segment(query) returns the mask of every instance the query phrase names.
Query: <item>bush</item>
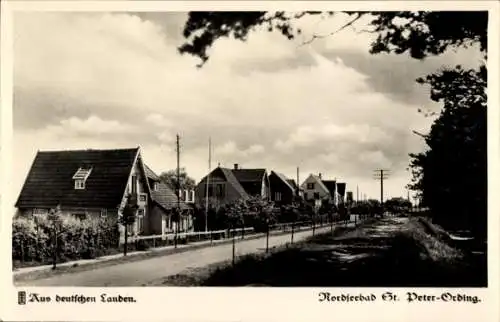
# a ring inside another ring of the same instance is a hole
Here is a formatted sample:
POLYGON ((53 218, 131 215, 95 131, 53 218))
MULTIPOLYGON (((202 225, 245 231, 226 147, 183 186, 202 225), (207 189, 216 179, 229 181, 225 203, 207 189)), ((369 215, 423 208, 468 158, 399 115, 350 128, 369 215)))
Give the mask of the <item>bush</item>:
POLYGON ((38 261, 43 262, 51 256, 50 248, 46 246, 50 244, 49 237, 45 230, 37 226, 34 221, 22 218, 20 218, 13 221, 12 240, 12 254, 13 260, 26 261, 38 261))
POLYGON ((148 250, 151 246, 151 241, 147 240, 138 240, 136 243, 136 250, 140 251, 144 251, 148 250))
POLYGON ((44 217, 24 218, 14 218, 12 226, 12 258, 14 263, 36 262, 42 264, 48 264, 52 262, 54 246, 54 232, 57 232, 57 256, 58 262, 79 259, 91 259, 108 253, 110 249, 117 248, 119 241, 119 233, 116 221, 109 219, 94 218, 82 220, 67 216, 63 216, 59 226, 55 231, 53 223, 44 217))

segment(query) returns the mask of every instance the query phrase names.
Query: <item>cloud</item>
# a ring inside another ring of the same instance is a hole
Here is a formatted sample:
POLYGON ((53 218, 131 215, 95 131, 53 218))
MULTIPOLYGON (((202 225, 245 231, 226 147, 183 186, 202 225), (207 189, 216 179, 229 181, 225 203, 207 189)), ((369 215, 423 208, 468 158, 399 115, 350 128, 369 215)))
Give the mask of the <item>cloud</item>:
POLYGON ((116 135, 125 134, 129 135, 137 132, 139 130, 132 125, 127 124, 123 124, 115 120, 105 120, 93 115, 86 119, 81 119, 74 117, 60 121, 60 124, 56 125, 51 125, 47 127, 47 131, 51 132, 56 135, 83 135, 87 136, 108 134, 109 135, 116 135))
POLYGON ((222 161, 227 160, 234 160, 251 158, 264 153, 265 149, 262 145, 258 144, 254 144, 245 149, 240 149, 234 141, 229 141, 221 145, 216 146, 214 149, 214 155, 220 158, 222 161))
POLYGON ((148 115, 145 120, 149 123, 155 126, 162 127, 168 127, 171 125, 170 121, 165 118, 162 114, 157 113, 153 113, 148 115))
POLYGON ((292 132, 286 140, 278 140, 275 144, 276 148, 283 151, 291 151, 297 148, 306 147, 313 145, 319 145, 323 146, 329 143, 334 144, 340 142, 347 144, 361 144, 381 142, 390 142, 391 137, 381 129, 376 127, 371 127, 367 124, 357 125, 350 125, 344 126, 330 123, 319 127, 311 126, 305 126, 299 127, 296 131, 292 132))
MULTIPOLYGON (((423 142, 411 133, 412 128, 425 132, 432 120, 421 117, 416 112, 420 105, 412 101, 396 99, 391 91, 405 76, 408 60, 402 59, 395 68, 391 60, 379 60, 380 68, 360 67, 364 56, 356 56, 356 61, 350 60, 346 52, 368 52, 366 35, 347 30, 308 46, 298 46, 301 40, 289 41, 280 35, 263 31, 251 34, 246 43, 227 39, 217 43, 211 53, 211 58, 203 69, 194 68, 198 61, 192 57, 179 55, 176 49, 183 37, 173 35, 182 29, 185 13, 147 15, 123 13, 36 13, 15 13, 14 73, 15 95, 14 107, 16 186, 21 186, 36 150, 49 149, 142 147, 146 162, 158 172, 176 168, 175 135, 179 133, 181 144, 180 162, 196 180, 200 179, 208 171, 208 137, 212 138, 213 146, 212 165, 240 163, 247 167, 262 167, 277 170, 294 178, 297 165, 304 172, 319 172, 355 180, 371 182, 371 168, 388 161, 393 168, 405 168, 408 162, 407 153, 422 150, 423 142), (379 89, 373 84, 388 79, 390 70, 399 75, 379 89)), ((304 35, 335 30, 340 21, 326 20, 317 24, 312 19, 303 29, 304 35)), ((401 174, 387 186, 387 191, 399 191, 408 175, 401 174)))

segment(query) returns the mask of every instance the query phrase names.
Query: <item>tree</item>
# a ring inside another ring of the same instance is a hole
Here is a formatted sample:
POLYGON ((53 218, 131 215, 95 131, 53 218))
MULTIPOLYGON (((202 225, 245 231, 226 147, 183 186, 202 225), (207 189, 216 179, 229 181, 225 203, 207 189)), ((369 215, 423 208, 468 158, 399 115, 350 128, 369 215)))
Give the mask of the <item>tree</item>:
POLYGON ((62 223, 63 219, 60 204, 58 204, 55 208, 51 209, 48 215, 48 219, 51 224, 51 233, 53 241, 52 244, 52 269, 56 269, 57 257, 59 249, 58 245, 58 241, 59 237, 63 231, 62 230, 62 223))
MULTIPOLYGON (((160 180, 164 183, 170 188, 175 191, 178 189, 177 184, 177 170, 175 169, 164 172, 160 174, 160 180)), ((180 190, 190 190, 195 188, 195 181, 193 178, 189 177, 187 173, 185 168, 180 168, 180 190)))
POLYGON ((487 201, 487 149, 486 68, 482 67, 479 71, 473 70, 465 70, 458 66, 453 71, 446 70, 427 77, 418 81, 430 84, 432 88, 431 96, 433 100, 443 103, 444 107, 441 113, 432 126, 429 134, 424 137, 429 150, 411 155, 411 165, 413 173, 413 180, 409 188, 419 191, 423 204, 431 209, 434 220, 440 224, 454 228, 466 227, 471 230, 479 237, 486 237, 487 201))
POLYGON ((128 255, 127 254, 128 240, 128 226, 134 224, 136 220, 137 208, 138 210, 137 201, 131 196, 133 195, 128 195, 125 205, 122 210, 122 214, 118 222, 124 226, 124 256, 128 255))
MULTIPOLYGON (((352 12, 346 12, 352 19, 343 26, 327 35, 313 35, 310 42, 318 38, 323 38, 333 35, 337 32, 348 27, 354 27, 356 22, 363 17, 370 17, 369 28, 363 32, 377 33, 378 37, 371 46, 370 52, 374 54, 384 52, 389 52, 399 54, 409 52, 413 58, 422 59, 430 55, 436 55, 442 53, 450 47, 469 46, 479 42, 481 50, 485 51, 487 43, 487 11, 424 11, 414 12, 404 11, 382 12, 352 12)), ((295 28, 293 22, 306 16, 315 15, 321 18, 334 16, 336 12, 315 12, 309 11, 294 13, 288 13, 282 12, 190 12, 183 31, 186 42, 179 47, 180 53, 193 55, 201 59, 201 67, 209 58, 208 51, 218 39, 229 37, 241 41, 246 41, 249 33, 263 27, 270 31, 277 30, 284 36, 291 40, 301 33, 300 28, 295 28)))
POLYGON ((398 214, 408 212, 411 208, 412 205, 410 201, 406 199, 399 197, 394 197, 396 198, 391 198, 385 201, 384 204, 385 209, 389 212, 394 214, 398 214))
MULTIPOLYGON (((306 44, 316 39, 331 36, 345 28, 354 28, 357 21, 364 17, 369 17, 368 29, 362 31, 378 34, 369 51, 373 54, 384 53, 404 54, 409 53, 412 58, 421 59, 442 53, 451 48, 478 46, 484 57, 480 70, 465 70, 459 66, 438 71, 417 81, 431 86, 431 99, 443 103, 443 109, 433 125, 430 133, 424 137, 428 146, 427 151, 410 155, 410 166, 414 179, 408 187, 417 192, 423 203, 430 208, 433 217, 440 222, 473 229, 477 236, 485 238, 487 212, 486 201, 487 169, 486 158, 486 71, 488 11, 422 11, 416 12, 394 11, 390 12, 345 12, 352 18, 346 24, 326 35, 314 35, 306 44)), ((336 14, 331 12, 304 12, 289 14, 282 12, 191 12, 183 32, 186 42, 178 48, 180 52, 197 56, 202 60, 201 67, 209 59, 208 51, 219 38, 228 37, 244 41, 250 32, 262 26, 267 27, 269 31, 277 29, 290 40, 302 31, 294 27, 293 22, 307 15, 317 15, 323 18, 336 14)))

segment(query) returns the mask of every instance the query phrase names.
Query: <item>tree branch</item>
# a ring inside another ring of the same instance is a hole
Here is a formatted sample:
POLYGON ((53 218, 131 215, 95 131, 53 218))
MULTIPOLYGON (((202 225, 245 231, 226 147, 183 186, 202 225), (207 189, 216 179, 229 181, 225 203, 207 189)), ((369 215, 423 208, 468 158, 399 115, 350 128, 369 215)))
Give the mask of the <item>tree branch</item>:
POLYGON ((358 34, 365 33, 374 33, 378 32, 375 30, 371 30, 365 29, 357 30, 353 25, 352 29, 358 34))
POLYGON ((421 133, 414 130, 412 130, 413 133, 425 139, 427 138, 427 135, 421 133))
POLYGON ((362 17, 363 13, 357 13, 357 16, 336 30, 325 35, 318 35, 314 34, 311 39, 302 43, 299 47, 312 43, 314 40, 329 37, 337 33, 338 33, 348 27, 351 26, 358 20, 362 17))

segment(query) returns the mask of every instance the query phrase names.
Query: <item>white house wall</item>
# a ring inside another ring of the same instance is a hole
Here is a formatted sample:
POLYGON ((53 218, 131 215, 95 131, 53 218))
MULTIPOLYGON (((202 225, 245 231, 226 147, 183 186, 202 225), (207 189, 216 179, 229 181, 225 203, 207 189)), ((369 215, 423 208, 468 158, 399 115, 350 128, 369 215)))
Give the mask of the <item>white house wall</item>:
MULTIPOLYGON (((132 193, 132 179, 135 175, 137 178, 136 183, 136 190, 137 194, 147 193, 146 187, 145 187, 147 179, 144 176, 140 167, 139 156, 136 160, 135 164, 132 168, 131 173, 128 180, 127 185, 125 190, 126 192, 122 200, 120 207, 120 215, 127 201, 127 195, 132 193)), ((144 226, 146 227, 148 224, 148 206, 149 198, 147 198, 147 201, 143 209, 144 209, 144 226)), ((123 225, 119 224, 119 228, 121 239, 122 239, 125 230, 123 225)), ((135 233, 138 229, 138 222, 136 221, 133 225, 133 232, 135 233)))
POLYGON ((306 200, 312 200, 314 197, 314 193, 319 193, 320 200, 321 199, 328 198, 330 194, 329 191, 324 189, 322 184, 320 184, 316 178, 311 175, 304 181, 304 182, 301 186, 304 190, 304 196, 307 196, 306 200), (309 189, 307 188, 308 184, 309 183, 314 183, 314 189, 309 189))

